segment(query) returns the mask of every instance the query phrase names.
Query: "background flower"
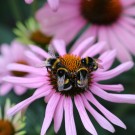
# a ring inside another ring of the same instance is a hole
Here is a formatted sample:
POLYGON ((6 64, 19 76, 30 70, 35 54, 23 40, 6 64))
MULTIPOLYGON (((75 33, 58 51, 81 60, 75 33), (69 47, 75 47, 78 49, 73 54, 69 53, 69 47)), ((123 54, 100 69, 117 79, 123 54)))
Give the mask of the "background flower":
POLYGON ((20 135, 25 135, 26 133, 25 129, 24 131, 25 123, 25 119, 24 115, 22 118, 21 113, 18 113, 16 116, 12 117, 8 117, 7 114, 6 115, 8 109, 12 107, 10 106, 12 106, 10 101, 8 98, 5 103, 5 105, 4 110, 1 106, 1 103, 0 106, 0 130, 1 128, 0 133, 2 135, 13 135, 11 134, 20 135))
MULTIPOLYGON (((133 63, 129 61, 122 64, 113 69, 109 70, 112 65, 116 55, 116 53, 113 49, 113 51, 108 51, 102 54, 99 58, 102 62, 103 69, 99 69, 94 72, 88 72, 89 79, 88 80, 88 88, 84 89, 77 87, 73 87, 69 90, 63 91, 59 91, 56 79, 51 72, 46 72, 45 68, 37 69, 29 66, 24 68, 23 65, 19 67, 15 64, 11 64, 12 70, 18 70, 22 69, 23 72, 31 72, 32 69, 34 73, 38 75, 38 76, 34 78, 28 79, 24 77, 4 77, 4 80, 10 82, 15 83, 21 84, 19 85, 35 86, 35 84, 40 84, 38 88, 32 96, 21 102, 9 110, 8 114, 12 116, 13 115, 29 105, 34 101, 39 98, 44 97, 47 104, 43 125, 41 131, 41 135, 45 134, 54 117, 54 127, 56 134, 60 128, 62 122, 63 116, 64 111, 65 113, 65 126, 67 135, 77 135, 74 119, 72 98, 73 98, 82 122, 86 130, 92 134, 95 135, 97 134, 96 130, 91 122, 85 109, 87 109, 96 120, 101 127, 111 132, 115 132, 115 130, 111 123, 112 123, 123 128, 126 128, 125 124, 108 110, 104 107, 96 100, 95 95, 105 100, 116 103, 128 103, 135 104, 135 95, 123 94, 118 94, 110 93, 111 91, 116 93, 123 91, 123 86, 120 84, 106 85, 108 84, 100 84, 99 81, 107 80, 113 78, 126 71, 133 67, 133 63), (99 113, 88 103, 90 102, 102 113, 99 113), (106 117, 107 119, 103 118, 106 117)), ((94 38, 88 38, 78 45, 78 47, 68 54, 66 54, 66 50, 65 46, 66 46, 63 40, 54 40, 53 45, 59 55, 59 58, 69 72, 69 74, 71 69, 75 74, 77 69, 79 71, 80 65, 78 68, 80 57, 83 58, 88 57, 86 56, 92 57, 100 53, 105 45, 103 42, 97 44, 90 47, 89 46, 93 44, 94 38), (85 51, 82 50, 89 47, 90 48, 85 51), (97 46, 100 46, 100 48, 97 49, 97 46), (72 60, 70 63, 70 58, 72 60), (72 66, 69 65, 72 64, 72 66)), ((40 55, 46 58, 50 58, 49 54, 41 49, 35 46, 31 46, 32 51, 39 55, 40 55)), ((32 55, 36 58, 36 55, 32 55)))
POLYGON ((66 42, 68 42, 72 40, 75 36, 86 24, 90 24, 87 28, 86 30, 79 39, 77 44, 85 39, 86 37, 95 36, 98 41, 107 41, 107 45, 105 49, 105 50, 112 49, 117 49, 117 58, 122 62, 126 61, 131 60, 131 55, 129 54, 135 54, 135 37, 134 39, 135 33, 134 31, 135 27, 134 28, 135 21, 134 17, 135 15, 134 10, 135 0, 129 0, 128 2, 125 0, 111 0, 109 1, 105 0, 99 1, 101 0, 89 0, 91 1, 85 0, 68 1, 63 0, 62 2, 61 0, 61 8, 55 13, 49 8, 47 4, 44 6, 37 12, 36 17, 42 27, 42 31, 46 34, 52 34, 57 38, 62 38, 66 40, 66 42))
POLYGON ((8 64, 12 63, 16 63, 26 65, 30 65, 34 64, 31 60, 27 59, 27 58, 24 53, 28 48, 24 45, 16 41, 13 41, 10 46, 7 44, 5 44, 1 45, 1 49, 0 62, 0 95, 5 95, 10 91, 13 89, 16 94, 19 95, 23 94, 25 93, 27 89, 26 87, 22 87, 18 85, 14 84, 6 83, 8 82, 3 82, 2 79, 3 77, 8 75, 13 76, 20 76, 20 77, 24 76, 28 78, 31 76, 30 74, 26 72, 12 71, 8 70, 7 68, 8 64))

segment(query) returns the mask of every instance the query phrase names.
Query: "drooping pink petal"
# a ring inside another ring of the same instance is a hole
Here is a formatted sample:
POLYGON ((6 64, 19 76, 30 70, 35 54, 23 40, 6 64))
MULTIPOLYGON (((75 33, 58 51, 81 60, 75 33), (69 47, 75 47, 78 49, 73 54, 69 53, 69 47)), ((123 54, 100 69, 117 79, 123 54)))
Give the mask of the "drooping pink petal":
POLYGON ((100 88, 96 86, 92 86, 91 89, 92 93, 93 93, 98 96, 105 100, 112 102, 119 103, 126 103, 135 104, 135 95, 131 94, 111 94, 106 92, 100 88))
POLYGON ((12 84, 7 83, 3 83, 2 85, 1 83, 0 90, 0 96, 4 96, 5 95, 10 91, 13 86, 12 84))
POLYGON ((127 71, 132 68, 134 64, 132 63, 134 62, 128 61, 130 62, 126 62, 120 65, 115 68, 105 72, 97 72, 94 74, 94 78, 92 78, 96 81, 107 80, 115 77, 116 76, 117 76, 122 73, 127 71))
POLYGON ((30 47, 32 51, 41 56, 45 58, 49 58, 50 56, 46 51, 39 47, 34 45, 29 45, 29 47, 30 47))
POLYGON ((99 109, 106 118, 114 124, 123 128, 126 129, 126 127, 124 123, 117 117, 108 110, 98 102, 90 92, 87 92, 85 95, 86 98, 87 96, 87 99, 99 109))
POLYGON ((55 39, 52 41, 52 43, 55 49, 58 53, 60 56, 61 54, 61 56, 66 54, 66 43, 63 41, 65 40, 55 39))
POLYGON ((101 127, 113 133, 115 132, 115 130, 111 123, 107 120, 100 114, 94 109, 93 108, 88 102, 86 99, 87 98, 83 95, 80 97, 82 97, 84 104, 84 105, 87 109, 92 115, 94 117, 101 127))
POLYGON ((122 62, 123 62, 127 61, 132 60, 130 53, 128 51, 123 45, 113 31, 113 27, 112 26, 108 28, 107 31, 108 36, 109 40, 109 44, 110 44, 112 49, 117 49, 117 58, 122 62))
POLYGON ((110 68, 112 65, 116 57, 116 50, 111 50, 113 51, 107 51, 101 54, 99 58, 98 59, 102 61, 101 63, 103 67, 103 69, 99 69, 99 71, 105 71, 109 69, 110 69, 110 68))
POLYGON ((109 85, 96 83, 93 85, 95 85, 101 88, 102 89, 107 90, 105 91, 109 91, 120 92, 124 90, 124 89, 123 85, 119 84, 116 85, 112 84, 109 85))
POLYGON ((74 121, 73 110, 73 106, 72 101, 70 97, 65 97, 64 103, 65 117, 65 121, 66 135, 77 135, 76 130, 75 122, 74 121))
POLYGON ((26 0, 24 1, 28 4, 31 4, 34 0, 26 0))
MULTIPOLYGON (((75 43, 70 50, 70 52, 73 52, 75 49, 76 51, 76 49, 82 42, 83 41, 87 38, 94 37, 93 41, 90 43, 89 44, 90 47, 94 42, 97 34, 97 26, 93 25, 85 31, 79 38, 75 43)), ((84 50, 87 50, 87 46, 86 49, 84 50)))
POLYGON ((48 103, 51 97, 52 97, 55 92, 56 91, 52 89, 52 90, 44 99, 46 103, 48 103))
POLYGON ((39 75, 46 75, 47 73, 46 68, 37 68, 30 66, 21 64, 13 63, 11 65, 10 63, 7 67, 8 70, 14 71, 18 71, 31 73, 39 75))
POLYGON ((51 8, 55 11, 58 9, 59 5, 59 0, 48 0, 48 2, 51 8))
POLYGON ((2 44, 0 50, 1 48, 1 52, 4 57, 8 60, 10 61, 11 59, 11 55, 10 48, 8 44, 2 44))
POLYGON ((41 59, 38 58, 33 52, 29 51, 25 51, 25 55, 31 60, 36 63, 41 63, 42 62, 41 59))
POLYGON ((25 93, 27 90, 27 89, 28 88, 24 87, 18 85, 15 85, 14 88, 14 90, 17 95, 21 95, 25 93))
POLYGON ((38 99, 45 96, 46 94, 47 96, 50 92, 50 89, 48 89, 48 86, 42 86, 41 88, 37 89, 33 95, 25 100, 19 103, 10 109, 8 110, 7 114, 8 116, 12 116, 23 109, 24 108, 26 107, 37 99, 38 99))
POLYGON ((83 52, 84 49, 86 49, 93 43, 94 39, 93 37, 90 37, 86 39, 78 45, 78 47, 72 52, 72 54, 77 55, 78 55, 82 52, 83 52))
POLYGON ((91 47, 86 50, 82 55, 82 57, 84 57, 88 56, 93 57, 98 54, 103 50, 106 45, 106 43, 104 42, 99 42, 101 43, 97 43, 91 47))
MULTIPOLYGON (((125 49, 126 48, 133 54, 135 54, 135 48, 134 41, 135 43, 134 35, 135 34, 131 33, 127 30, 126 31, 126 27, 125 24, 122 28, 122 23, 123 25, 122 21, 125 21, 123 20, 122 19, 121 24, 119 21, 120 25, 119 23, 119 26, 114 26, 113 29, 114 32, 117 36, 123 45, 124 47, 125 45, 125 49), (122 33, 122 35, 120 34, 118 33, 122 33), (127 39, 124 38, 125 36, 126 38, 127 39), (124 30, 123 28, 124 26, 124 30)), ((133 29, 135 28, 133 27, 132 26, 131 30, 134 31, 133 29)), ((128 26, 130 26, 129 24, 128 26)))
POLYGON ((123 11, 124 13, 124 15, 133 16, 134 18, 135 14, 134 15, 135 11, 135 7, 133 6, 129 7, 131 8, 127 8, 123 11))
POLYGON ((120 0, 123 6, 126 7, 127 7, 135 3, 135 1, 133 0, 120 0))
POLYGON ((42 127, 41 131, 41 135, 45 135, 47 130, 50 125, 54 115, 56 108, 56 107, 58 103, 60 98, 60 94, 55 93, 51 98, 48 103, 46 108, 44 121, 42 127))
POLYGON ((33 88, 31 89, 36 88, 38 88, 45 84, 46 84, 47 86, 48 82, 41 82, 37 83, 32 83, 28 84, 24 83, 25 84, 21 83, 23 84, 18 84, 20 85, 27 88, 33 88))
POLYGON ((103 51, 107 51, 107 50, 111 49, 108 39, 107 29, 106 26, 100 26, 99 28, 98 26, 97 37, 99 42, 103 41, 106 42, 106 45, 103 51))
POLYGON ((92 123, 91 123, 90 119, 87 114, 86 109, 85 111, 84 105, 80 96, 78 95, 73 99, 75 100, 75 104, 79 114, 82 122, 86 130, 92 134, 93 135, 97 135, 97 133, 92 123))
POLYGON ((9 76, 5 76, 4 78, 3 76, 3 81, 4 81, 17 84, 22 84, 27 83, 25 84, 33 83, 46 82, 46 77, 33 77, 29 78, 25 77, 21 78, 23 77, 15 77, 9 76))
POLYGON ((66 97, 62 96, 59 101, 58 106, 57 104, 56 110, 54 114, 54 128, 56 134, 59 130, 62 122, 63 117, 64 103, 64 98, 66 97))

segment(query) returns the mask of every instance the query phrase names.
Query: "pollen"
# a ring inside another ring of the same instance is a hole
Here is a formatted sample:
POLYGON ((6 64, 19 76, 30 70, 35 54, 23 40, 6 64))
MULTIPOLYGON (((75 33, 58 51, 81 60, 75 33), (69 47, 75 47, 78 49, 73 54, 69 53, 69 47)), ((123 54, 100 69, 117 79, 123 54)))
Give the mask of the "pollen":
POLYGON ((65 55, 60 57, 59 59, 60 59, 62 65, 63 65, 67 68, 69 72, 76 72, 81 66, 81 57, 70 54, 65 54, 65 55))
POLYGON ((15 130, 13 126, 9 121, 5 120, 0 120, 0 135, 14 135, 15 134, 15 130))
POLYGON ((31 40, 37 44, 41 45, 45 45, 49 44, 52 38, 51 36, 47 36, 43 34, 43 33, 38 30, 38 31, 33 32, 30 37, 31 40))
MULTIPOLYGON (((27 72, 15 71, 11 71, 11 73, 15 76, 19 77, 23 77, 27 75, 28 73, 27 72)), ((26 61, 22 60, 15 62, 18 64, 28 65, 28 63, 26 61)))
POLYGON ((82 0, 80 9, 81 11, 82 16, 89 22, 87 23, 93 23, 99 25, 109 25, 117 21, 119 18, 121 14, 123 9, 122 10, 122 5, 120 1, 121 0, 82 0))

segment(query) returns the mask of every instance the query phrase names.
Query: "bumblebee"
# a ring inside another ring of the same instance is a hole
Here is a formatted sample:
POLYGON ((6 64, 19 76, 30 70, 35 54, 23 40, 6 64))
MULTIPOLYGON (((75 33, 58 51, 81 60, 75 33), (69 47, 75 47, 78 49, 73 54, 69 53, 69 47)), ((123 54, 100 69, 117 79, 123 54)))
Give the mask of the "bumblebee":
POLYGON ((71 89, 72 87, 72 83, 70 79, 70 77, 71 79, 70 74, 66 68, 61 67, 61 68, 58 69, 56 74, 57 80, 58 91, 67 91, 71 89))
POLYGON ((77 71, 76 75, 76 79, 77 87, 87 89, 88 87, 88 81, 89 73, 87 69, 88 68, 81 68, 77 71))
POLYGON ((44 63, 44 64, 48 71, 50 69, 52 71, 56 69, 56 70, 61 66, 59 58, 50 58, 46 59, 46 61, 44 63))
POLYGON ((81 59, 81 62, 83 66, 87 68, 91 71, 96 71, 98 68, 98 64, 96 60, 90 57, 86 57, 86 58, 81 59))

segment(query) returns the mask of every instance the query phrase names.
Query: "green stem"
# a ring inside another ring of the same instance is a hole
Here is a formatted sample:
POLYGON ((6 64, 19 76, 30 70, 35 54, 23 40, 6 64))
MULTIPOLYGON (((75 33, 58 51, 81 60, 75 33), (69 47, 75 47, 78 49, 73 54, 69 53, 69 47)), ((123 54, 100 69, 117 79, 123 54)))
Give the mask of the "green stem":
POLYGON ((16 1, 18 0, 9 0, 9 4, 12 12, 16 21, 20 21, 21 19, 21 13, 19 12, 19 8, 17 7, 19 7, 16 1))
POLYGON ((37 0, 34 0, 33 4, 32 2, 31 12, 31 16, 34 16, 36 11, 37 11, 38 7, 38 5, 37 0))

